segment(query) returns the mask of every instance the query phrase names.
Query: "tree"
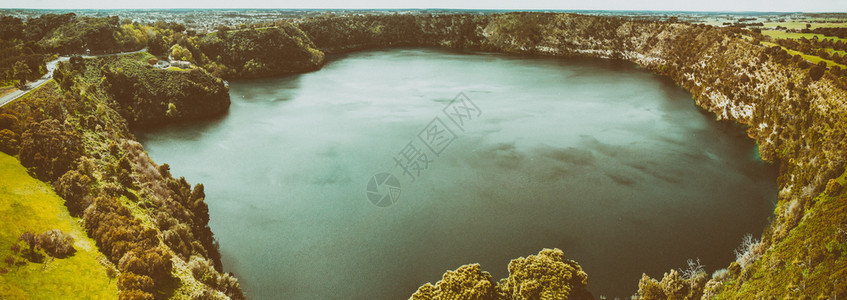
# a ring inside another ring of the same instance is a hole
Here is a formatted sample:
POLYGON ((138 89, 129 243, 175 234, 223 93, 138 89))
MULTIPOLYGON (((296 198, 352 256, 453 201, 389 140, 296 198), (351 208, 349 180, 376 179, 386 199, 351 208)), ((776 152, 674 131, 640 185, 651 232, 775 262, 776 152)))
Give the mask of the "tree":
POLYGON ((14 77, 19 80, 17 88, 21 89, 26 89, 26 84, 27 80, 31 77, 31 71, 28 65, 23 61, 19 61, 15 63, 13 70, 15 74, 14 77))
POLYGON ((37 236, 39 246, 50 256, 58 258, 64 258, 70 256, 76 251, 73 247, 74 239, 68 234, 57 229, 51 229, 37 236))
POLYGON ((87 208, 91 201, 88 198, 91 180, 87 175, 82 174, 75 170, 72 170, 67 172, 57 180, 54 184, 57 194, 65 200, 65 204, 72 216, 79 216, 87 208))
POLYGON ((826 68, 818 64, 819 65, 815 65, 810 68, 809 69, 809 75, 813 81, 816 81, 820 79, 823 75, 826 69, 826 68))
POLYGON ((132 289, 134 290, 125 290, 121 291, 121 292, 118 299, 121 300, 153 300, 154 298, 152 294, 142 291, 132 289))
POLYGON ((33 233, 29 232, 25 232, 19 236, 19 241, 22 241, 26 243, 29 248, 29 251, 34 251, 38 244, 36 238, 36 237, 33 233))
POLYGON ((122 290, 138 290, 148 292, 154 292, 154 283, 152 279, 148 276, 142 275, 138 275, 131 272, 125 272, 118 277, 118 287, 122 290))
POLYGON ((830 69, 830 73, 837 77, 839 77, 842 75, 842 71, 840 67, 838 66, 832 66, 830 69))
POLYGON ((18 134, 8 129, 0 129, 0 152, 6 153, 10 155, 14 155, 18 153, 20 143, 18 134))
POLYGON ((0 40, 6 40, 19 39, 23 37, 23 31, 24 27, 23 23, 21 19, 10 16, 4 16, 0 18, 0 40))
POLYGON ((557 249, 544 249, 536 255, 532 255, 515 259, 510 262, 508 267, 510 274, 501 288, 511 299, 582 299, 593 298, 587 288, 588 276, 576 262, 565 259, 563 251, 557 249))
POLYGON ((173 45, 171 49, 170 55, 172 59, 177 60, 189 61, 192 60, 192 55, 191 51, 183 47, 178 44, 173 45))
POLYGON ((14 132, 19 132, 18 130, 19 126, 17 126, 19 120, 16 116, 8 114, 0 114, 0 130, 4 129, 8 129, 14 132))

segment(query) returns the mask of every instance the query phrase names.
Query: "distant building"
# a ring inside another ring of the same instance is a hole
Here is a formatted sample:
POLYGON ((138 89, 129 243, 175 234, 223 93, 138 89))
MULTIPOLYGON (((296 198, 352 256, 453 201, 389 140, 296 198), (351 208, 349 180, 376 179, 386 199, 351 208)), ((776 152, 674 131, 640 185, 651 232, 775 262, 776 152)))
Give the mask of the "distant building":
POLYGON ((170 60, 170 65, 174 67, 182 68, 183 69, 187 69, 191 67, 191 63, 187 61, 176 60, 172 60, 171 62, 170 60))

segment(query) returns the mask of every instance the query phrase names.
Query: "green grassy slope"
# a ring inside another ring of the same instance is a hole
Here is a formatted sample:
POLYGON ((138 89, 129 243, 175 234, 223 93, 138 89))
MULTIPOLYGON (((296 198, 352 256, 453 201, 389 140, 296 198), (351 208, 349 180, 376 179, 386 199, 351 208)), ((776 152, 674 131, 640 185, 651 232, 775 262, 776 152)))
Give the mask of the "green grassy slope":
POLYGON ((8 273, 0 274, 0 299, 59 299, 69 297, 83 297, 89 299, 117 299, 116 280, 110 280, 106 274, 106 268, 97 261, 100 254, 95 244, 85 233, 77 220, 69 215, 63 200, 55 194, 50 186, 31 177, 17 159, 0 152, 0 221, 0 259, 4 259, 13 253, 10 248, 17 240, 21 233, 28 231, 38 234, 51 229, 59 229, 73 236, 76 253, 72 256, 62 259, 45 259, 45 263, 27 263, 21 266, 10 266, 0 260, 0 268, 8 269, 8 273))

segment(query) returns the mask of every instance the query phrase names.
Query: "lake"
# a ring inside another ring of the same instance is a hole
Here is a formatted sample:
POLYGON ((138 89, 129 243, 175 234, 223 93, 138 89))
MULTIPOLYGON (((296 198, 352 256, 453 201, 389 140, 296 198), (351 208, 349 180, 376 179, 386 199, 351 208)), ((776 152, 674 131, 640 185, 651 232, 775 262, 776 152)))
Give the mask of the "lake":
POLYGON ((699 258, 709 272, 726 267, 734 258, 733 251, 747 232, 758 238, 775 206, 777 169, 759 160, 754 143, 737 124, 715 121, 713 115, 697 109, 689 93, 669 80, 627 62, 590 59, 551 59, 415 48, 368 51, 330 57, 326 67, 315 72, 277 78, 231 82, 231 109, 224 117, 136 134, 155 162, 170 164, 173 176, 184 176, 192 183, 204 183, 211 217, 210 225, 220 243, 224 267, 238 276, 249 299, 407 299, 422 283, 439 281, 444 271, 477 262, 496 279, 507 277, 509 259, 535 254, 543 248, 560 248, 586 270, 594 296, 627 297, 635 293, 642 273, 659 278, 671 268, 682 268, 688 258, 699 258))

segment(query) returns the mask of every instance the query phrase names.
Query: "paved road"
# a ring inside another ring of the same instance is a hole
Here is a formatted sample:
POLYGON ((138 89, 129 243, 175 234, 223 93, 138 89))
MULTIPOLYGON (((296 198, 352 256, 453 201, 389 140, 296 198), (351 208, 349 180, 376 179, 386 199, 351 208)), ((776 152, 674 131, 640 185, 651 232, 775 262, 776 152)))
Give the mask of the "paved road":
MULTIPOLYGON (((64 56, 46 63, 47 70, 47 74, 37 80, 27 84, 27 89, 23 90, 16 90, 4 96, 0 97, 0 108, 44 84, 52 78, 53 73, 59 61, 68 61, 70 57, 64 56)), ((147 50, 147 47, 137 51, 97 55, 83 55, 82 58, 89 58, 110 56, 132 54, 139 53, 147 50)))

